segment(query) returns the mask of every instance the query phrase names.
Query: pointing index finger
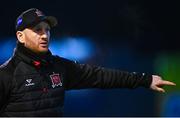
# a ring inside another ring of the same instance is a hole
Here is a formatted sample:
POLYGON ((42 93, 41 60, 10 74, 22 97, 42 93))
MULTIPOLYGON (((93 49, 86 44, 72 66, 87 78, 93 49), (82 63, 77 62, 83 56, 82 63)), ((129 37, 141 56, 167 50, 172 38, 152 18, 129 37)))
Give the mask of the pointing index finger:
POLYGON ((169 81, 163 80, 162 84, 167 85, 173 85, 173 86, 177 84, 174 83, 169 81))

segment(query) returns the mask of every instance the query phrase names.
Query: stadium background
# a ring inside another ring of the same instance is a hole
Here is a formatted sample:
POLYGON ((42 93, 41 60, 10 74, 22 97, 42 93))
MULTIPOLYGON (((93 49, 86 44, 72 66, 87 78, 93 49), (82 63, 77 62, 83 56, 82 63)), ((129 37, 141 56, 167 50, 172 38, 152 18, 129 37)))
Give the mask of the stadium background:
POLYGON ((180 48, 179 44, 180 34, 180 25, 179 21, 180 9, 178 0, 169 0, 165 1, 159 0, 106 0, 35 0, 28 1, 24 0, 6 0, 1 3, 0 9, 1 13, 0 21, 1 25, 0 32, 0 64, 4 63, 13 53, 13 50, 16 45, 16 40, 14 26, 18 14, 27 9, 34 7, 38 8, 48 15, 56 16, 59 22, 59 25, 51 31, 51 40, 50 48, 54 54, 84 63, 129 71, 131 72, 135 71, 161 75, 165 79, 175 82, 178 86, 174 87, 166 87, 167 92, 164 94, 150 91, 149 89, 139 88, 134 90, 124 89, 111 89, 107 90, 91 89, 66 91, 64 116, 180 116, 180 63, 180 48))

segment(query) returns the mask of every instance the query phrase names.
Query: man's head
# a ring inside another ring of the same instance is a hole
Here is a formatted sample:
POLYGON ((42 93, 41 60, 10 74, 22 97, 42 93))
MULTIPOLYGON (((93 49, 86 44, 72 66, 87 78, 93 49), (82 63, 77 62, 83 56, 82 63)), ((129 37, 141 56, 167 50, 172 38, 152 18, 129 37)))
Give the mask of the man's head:
POLYGON ((17 18, 15 27, 16 31, 16 35, 19 42, 24 44, 25 47, 28 48, 34 52, 39 53, 43 53, 48 51, 49 42, 50 34, 50 28, 51 28, 57 25, 57 20, 55 17, 51 16, 46 16, 39 10, 35 8, 32 8, 24 12, 17 18))

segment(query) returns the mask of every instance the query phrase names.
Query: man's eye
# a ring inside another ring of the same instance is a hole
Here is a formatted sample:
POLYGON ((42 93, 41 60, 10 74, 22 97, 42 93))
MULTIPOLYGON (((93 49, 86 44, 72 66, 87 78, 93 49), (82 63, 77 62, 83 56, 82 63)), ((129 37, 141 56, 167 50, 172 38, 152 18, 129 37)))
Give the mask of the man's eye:
POLYGON ((36 28, 35 31, 37 32, 39 32, 43 29, 39 28, 36 28))
POLYGON ((50 31, 50 28, 46 28, 46 31, 50 31))

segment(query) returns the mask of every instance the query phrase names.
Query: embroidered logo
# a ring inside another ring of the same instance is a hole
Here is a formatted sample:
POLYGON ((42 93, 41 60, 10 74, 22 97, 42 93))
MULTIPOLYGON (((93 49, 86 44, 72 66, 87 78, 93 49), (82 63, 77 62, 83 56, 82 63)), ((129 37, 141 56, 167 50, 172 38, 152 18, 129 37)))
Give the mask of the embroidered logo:
POLYGON ((37 10, 34 12, 38 15, 36 16, 44 16, 42 12, 38 10, 37 10))
POLYGON ((52 83, 52 87, 55 88, 57 86, 62 86, 62 84, 61 79, 59 74, 52 73, 54 74, 50 75, 50 76, 52 83))
POLYGON ((32 79, 26 79, 27 84, 26 82, 25 86, 31 86, 36 84, 34 83, 32 83, 32 79))

